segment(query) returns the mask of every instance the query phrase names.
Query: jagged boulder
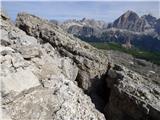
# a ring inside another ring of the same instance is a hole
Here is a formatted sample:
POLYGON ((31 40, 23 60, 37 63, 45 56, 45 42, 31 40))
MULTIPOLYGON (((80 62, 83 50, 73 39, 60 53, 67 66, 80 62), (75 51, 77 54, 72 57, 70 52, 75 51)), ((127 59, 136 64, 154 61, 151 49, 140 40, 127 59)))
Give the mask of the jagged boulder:
POLYGON ((88 96, 84 94, 82 90, 77 86, 77 82, 75 80, 78 74, 78 68, 74 61, 68 57, 61 57, 58 51, 54 48, 47 42, 43 44, 39 44, 39 40, 33 37, 26 35, 26 33, 13 25, 10 21, 9 18, 5 17, 5 14, 1 13, 1 19, 2 23, 1 26, 3 43, 0 47, 0 68, 1 66, 0 76, 2 88, 1 87, 2 103, 2 119, 26 120, 30 119, 39 120, 37 119, 45 120, 43 119, 52 120, 54 119, 59 120, 65 120, 78 119, 86 120, 90 119, 97 120, 105 120, 104 116, 96 110, 94 105, 88 96))
POLYGON ((108 75, 106 79, 107 85, 111 90, 110 94, 109 101, 106 105, 105 110, 105 114, 108 119, 117 120, 125 120, 123 119, 132 120, 147 120, 145 119, 154 120, 159 120, 160 118, 160 85, 153 82, 145 79, 140 75, 122 66, 118 65, 115 65, 108 73, 108 75))
POLYGON ((75 62, 79 69, 77 80, 79 84, 79 86, 83 88, 84 90, 88 90, 91 86, 92 82, 96 77, 96 79, 101 77, 100 76, 104 73, 105 73, 107 66, 106 67, 107 61, 107 57, 97 50, 90 45, 80 40, 65 32, 58 26, 49 22, 46 20, 41 19, 33 15, 32 15, 25 13, 19 13, 16 20, 16 25, 21 29, 25 31, 28 34, 35 37, 42 43, 48 42, 56 49, 57 49, 62 56, 66 56, 70 58, 75 62))
POLYGON ((41 87, 27 91, 25 91, 30 93, 23 95, 21 95, 15 100, 11 103, 6 105, 4 109, 10 115, 12 119, 19 120, 26 120, 30 119, 39 120, 45 120, 43 119, 50 120, 73 120, 71 119, 78 120, 91 120, 89 119, 96 120, 105 120, 104 116, 97 111, 94 106, 91 102, 90 98, 86 95, 84 95, 83 91, 74 84, 73 82, 62 77, 52 76, 49 80, 43 81, 44 83, 44 87, 46 88, 41 88, 41 87))

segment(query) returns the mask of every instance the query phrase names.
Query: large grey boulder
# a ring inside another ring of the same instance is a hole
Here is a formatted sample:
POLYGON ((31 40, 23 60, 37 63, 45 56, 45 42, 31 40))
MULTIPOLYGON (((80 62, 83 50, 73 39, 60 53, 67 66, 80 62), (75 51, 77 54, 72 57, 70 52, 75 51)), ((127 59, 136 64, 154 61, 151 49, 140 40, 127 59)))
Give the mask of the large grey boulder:
POLYGON ((109 70, 108 75, 106 79, 107 85, 111 90, 110 94, 109 101, 106 105, 105 110, 105 114, 108 119, 117 120, 125 120, 123 119, 132 120, 147 120, 145 119, 154 120, 159 120, 160 118, 160 85, 148 80, 146 80, 140 75, 124 67, 119 65, 114 65, 113 69, 109 70))
POLYGON ((10 115, 12 119, 17 120, 27 120, 29 119, 40 120, 88 120, 92 119, 93 120, 105 120, 104 116, 97 111, 91 101, 89 97, 83 93, 83 91, 79 88, 71 81, 59 76, 59 77, 55 76, 51 76, 50 80, 43 81, 44 83, 44 87, 46 88, 41 88, 41 87, 27 91, 28 93, 29 94, 21 95, 15 100, 12 103, 8 104, 4 107, 4 111, 5 111, 10 115))
POLYGON ((1 13, 1 20, 2 22, 1 27, 3 44, 0 45, 0 66, 1 70, 0 73, 1 87, 2 103, 1 107, 2 111, 2 119, 7 120, 12 120, 10 119, 19 120, 27 120, 31 119, 38 120, 54 120, 66 120, 66 119, 70 120, 74 119, 81 120, 86 120, 90 119, 97 120, 105 120, 104 116, 96 110, 94 105, 89 97, 83 93, 83 92, 77 85, 76 78, 78 74, 78 68, 74 61, 68 57, 61 57, 58 51, 54 48, 47 42, 41 45, 37 39, 33 37, 29 36, 23 31, 16 27, 10 22, 9 18, 5 17, 5 14, 1 13))
POLYGON ((8 17, 2 12, 1 13, 1 37, 2 43, 0 46, 0 64, 1 72, 0 70, 1 88, 2 86, 1 90, 2 96, 6 96, 3 98, 8 98, 3 101, 4 102, 8 102, 12 100, 12 98, 21 92, 27 89, 41 85, 37 77, 33 72, 28 69, 24 69, 27 68, 29 66, 29 62, 24 60, 23 56, 14 48, 19 47, 24 45, 28 45, 35 44, 37 40, 34 38, 26 35, 26 33, 22 31, 13 25, 13 23, 11 23, 8 17), (9 94, 12 93, 14 94, 9 94))
POLYGON ((92 80, 93 82, 95 78, 100 78, 102 74, 104 74, 106 70, 107 66, 106 67, 107 61, 107 57, 97 50, 90 45, 80 40, 65 32, 58 26, 40 18, 26 13, 19 13, 16 20, 16 25, 21 29, 25 31, 28 34, 35 37, 42 43, 48 42, 55 48, 59 51, 62 56, 66 56, 70 58, 75 62, 79 69, 77 80, 79 84, 79 86, 83 88, 84 90, 88 90, 92 85, 92 80))

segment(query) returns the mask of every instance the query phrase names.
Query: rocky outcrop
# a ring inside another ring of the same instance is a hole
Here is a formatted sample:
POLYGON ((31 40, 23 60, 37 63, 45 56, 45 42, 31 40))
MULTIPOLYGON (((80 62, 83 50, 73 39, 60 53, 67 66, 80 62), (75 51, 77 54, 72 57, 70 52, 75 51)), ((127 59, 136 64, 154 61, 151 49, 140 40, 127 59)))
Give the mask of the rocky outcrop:
POLYGON ((160 85, 160 80, 159 82, 160 76, 160 66, 157 65, 147 61, 141 59, 135 58, 131 55, 118 51, 110 50, 108 50, 103 52, 107 53, 106 54, 110 56, 110 58, 113 63, 118 64, 124 66, 129 69, 136 72, 145 77, 146 80, 156 82, 154 83, 159 83, 160 85))
POLYGON ((154 83, 151 81, 146 80, 140 75, 119 65, 115 65, 108 73, 106 80, 110 89, 111 87, 111 91, 108 104, 106 106, 106 116, 108 119, 117 120, 125 120, 123 119, 132 120, 145 120, 147 119, 152 120, 156 120, 160 119, 160 115, 159 117, 160 111, 160 92, 159 94, 160 89, 159 84, 154 83))
POLYGON ((16 20, 16 24, 19 28, 23 30, 29 35, 36 37, 39 41, 43 43, 48 42, 56 49, 59 51, 62 56, 66 56, 70 58, 75 62, 79 69, 78 76, 76 80, 78 81, 79 86, 85 90, 88 90, 91 86, 91 85, 95 78, 100 78, 102 74, 104 74, 106 70, 107 66, 106 65, 107 61, 107 57, 96 49, 94 48, 90 45, 84 42, 83 42, 69 34, 65 32, 58 26, 54 25, 47 21, 26 13, 20 13, 22 14, 18 14, 18 16, 16 20))
POLYGON ((2 37, 1 37, 3 41, 0 47, 0 65, 1 69, 0 74, 1 78, 1 89, 2 103, 1 107, 2 111, 2 119, 26 120, 30 119, 39 120, 37 119, 45 120, 43 119, 52 120, 66 120, 77 119, 86 120, 90 119, 97 120, 105 120, 104 115, 97 111, 94 105, 91 100, 77 85, 76 79, 79 71, 77 66, 73 60, 68 57, 62 57, 57 50, 50 45, 49 41, 42 44, 38 44, 42 41, 33 37, 29 36, 23 31, 13 25, 5 14, 1 13, 1 25, 2 37))
POLYGON ((5 15, 1 14, 1 18, 2 24, 1 23, 2 37, 3 41, 0 47, 0 61, 2 84, 1 95, 2 93, 2 111, 5 119, 26 120, 31 119, 64 120, 68 119, 69 120, 105 120, 105 118, 110 120, 138 120, 142 119, 143 120, 160 120, 160 86, 158 82, 154 82, 135 72, 117 64, 112 63, 107 65, 109 56, 104 55, 101 51, 99 51, 88 44, 73 36, 65 32, 58 26, 45 20, 43 20, 33 15, 22 13, 17 16, 16 24, 19 28, 15 27, 5 15), (104 113, 104 115, 98 111, 99 110, 104 113))
POLYGON ((49 80, 43 81, 44 85, 45 88, 38 88, 30 90, 28 94, 22 95, 21 95, 11 103, 6 105, 4 110, 8 112, 12 119, 21 120, 25 120, 32 119, 36 120, 40 119, 53 120, 67 120, 65 119, 72 120, 72 119, 79 120, 86 120, 90 119, 97 120, 105 120, 104 116, 97 111, 94 107, 94 106, 91 102, 90 98, 86 95, 72 82, 71 81, 61 77, 56 76, 52 76, 49 80))
POLYGON ((160 95, 158 91, 160 91, 160 81, 159 83, 160 75, 160 67, 144 60, 134 58, 130 55, 117 51, 106 51, 108 55, 109 55, 112 62, 112 63, 116 63, 108 73, 106 80, 108 84, 107 84, 111 91, 110 94, 109 101, 105 108, 106 112, 106 118, 116 120, 126 119, 129 120, 140 120, 138 119, 147 120, 145 119, 154 120, 158 120, 160 117, 158 114, 160 113, 160 106, 159 108, 160 102, 160 95))

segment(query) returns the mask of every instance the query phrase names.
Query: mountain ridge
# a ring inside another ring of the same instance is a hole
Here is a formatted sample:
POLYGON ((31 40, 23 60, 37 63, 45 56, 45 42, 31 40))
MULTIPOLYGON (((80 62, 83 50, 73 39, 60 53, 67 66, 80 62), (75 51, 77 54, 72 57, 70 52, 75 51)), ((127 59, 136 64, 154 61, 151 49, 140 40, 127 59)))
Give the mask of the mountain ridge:
MULTIPOLYGON (((78 23, 80 24, 75 24, 75 21, 77 20, 71 21, 69 21, 66 23, 70 25, 68 27, 64 21, 64 24, 63 22, 61 26, 63 29, 64 27, 67 32, 72 34, 86 41, 91 42, 108 42, 109 39, 110 43, 112 41, 117 42, 121 44, 127 44, 129 43, 134 47, 141 49, 152 51, 160 51, 160 48, 157 47, 160 45, 160 41, 159 32, 160 34, 159 26, 159 22, 160 20, 156 18, 149 14, 148 15, 138 16, 137 13, 136 13, 132 11, 127 11, 119 17, 112 23, 108 23, 108 24, 104 22, 103 25, 104 26, 98 27, 97 28, 98 24, 95 24, 95 26, 90 24, 89 23, 84 25, 80 23, 83 20, 79 20, 78 23), (129 33, 133 33, 132 35, 130 34, 127 35, 128 31, 129 33), (156 46, 157 43, 157 45, 156 49, 153 47, 151 46, 156 46), (142 43, 145 43, 146 45, 145 44, 144 48, 142 43), (116 31, 122 31, 120 32, 114 32, 116 31), (150 40, 146 37, 147 35, 150 40), (136 35, 139 34, 139 36, 136 35), (78 25, 81 24, 80 26, 78 25)), ((95 23, 97 22, 92 22, 95 23)))

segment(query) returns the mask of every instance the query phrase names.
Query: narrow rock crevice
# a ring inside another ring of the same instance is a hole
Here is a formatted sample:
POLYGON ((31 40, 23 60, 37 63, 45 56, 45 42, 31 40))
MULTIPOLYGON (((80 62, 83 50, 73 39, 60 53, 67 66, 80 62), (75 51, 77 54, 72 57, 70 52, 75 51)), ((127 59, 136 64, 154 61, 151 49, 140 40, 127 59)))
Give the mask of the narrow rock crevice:
MULTIPOLYGON (((83 88, 82 83, 83 82, 79 79, 81 75, 80 75, 79 71, 75 80, 77 83, 78 87, 82 89, 83 88)), ((85 91, 84 90, 84 92, 85 92, 85 91)))
MULTIPOLYGON (((83 90, 85 94, 86 94, 91 98, 92 102, 95 106, 96 109, 102 113, 103 113, 107 120, 106 112, 105 109, 106 109, 106 105, 109 104, 109 100, 111 91, 111 88, 109 88, 106 81, 107 77, 107 76, 109 69, 108 69, 105 74, 102 75, 100 79, 97 75, 94 79, 90 80, 92 81, 91 86, 88 90, 83 90)), ((79 86, 82 90, 83 88, 83 87, 81 79, 78 79, 81 77, 80 72, 77 76, 76 81, 78 85, 78 88, 79 86)))
POLYGON ((103 113, 106 118, 107 118, 105 110, 107 108, 105 108, 108 103, 109 105, 109 101, 111 92, 111 88, 108 87, 106 80, 106 75, 104 75, 99 79, 95 80, 95 81, 92 86, 90 90, 88 91, 88 95, 91 97, 92 101, 95 105, 96 109, 100 111, 102 113, 103 113))

